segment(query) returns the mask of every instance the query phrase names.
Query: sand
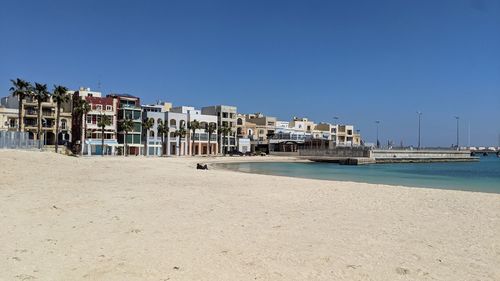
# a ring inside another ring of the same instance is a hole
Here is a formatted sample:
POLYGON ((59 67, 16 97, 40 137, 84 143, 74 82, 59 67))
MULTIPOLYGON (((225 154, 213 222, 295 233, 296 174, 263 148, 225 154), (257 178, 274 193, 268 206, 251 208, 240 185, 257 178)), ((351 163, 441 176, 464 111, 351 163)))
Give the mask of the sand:
MULTIPOLYGON (((500 280, 500 195, 468 192, 314 180, 250 174, 214 169, 203 171, 194 169, 196 162, 233 161, 238 158, 148 158, 140 157, 82 158, 68 157, 48 152, 5 151, 0 152, 0 280, 313 280, 500 280)), ((277 158, 264 158, 271 162, 277 158)))

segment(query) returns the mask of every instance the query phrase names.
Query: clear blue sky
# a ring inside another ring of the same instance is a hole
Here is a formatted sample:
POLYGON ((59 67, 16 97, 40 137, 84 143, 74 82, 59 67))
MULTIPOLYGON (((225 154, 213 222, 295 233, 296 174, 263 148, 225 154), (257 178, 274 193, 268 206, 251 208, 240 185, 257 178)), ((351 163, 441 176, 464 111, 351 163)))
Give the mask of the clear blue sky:
POLYGON ((308 117, 316 121, 333 121, 332 116, 339 116, 341 122, 354 123, 369 142, 375 139, 375 120, 381 120, 380 137, 383 142, 389 139, 407 144, 417 144, 417 110, 423 111, 422 128, 423 144, 449 146, 455 142, 455 115, 461 116, 461 144, 467 144, 467 128, 470 121, 472 145, 498 144, 500 131, 500 0, 360 1, 164 1, 43 1, 3 0, 0 5, 0 87, 3 96, 8 93, 9 79, 19 77, 32 81, 63 84, 73 89, 82 86, 97 88, 99 80, 104 92, 124 92, 140 96, 146 102, 162 99, 181 105, 235 104, 242 113, 260 112, 286 120, 295 115, 308 117))

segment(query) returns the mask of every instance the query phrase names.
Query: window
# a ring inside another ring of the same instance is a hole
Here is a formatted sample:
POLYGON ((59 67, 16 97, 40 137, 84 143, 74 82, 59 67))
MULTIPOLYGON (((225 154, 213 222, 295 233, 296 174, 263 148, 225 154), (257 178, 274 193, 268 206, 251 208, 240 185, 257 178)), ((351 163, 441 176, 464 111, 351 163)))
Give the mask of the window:
POLYGON ((97 106, 96 104, 96 110, 98 111, 102 111, 102 105, 98 104, 97 106))
POLYGON ((87 124, 91 124, 92 122, 92 116, 90 115, 88 115, 86 119, 87 119, 87 124))
POLYGON ((106 111, 112 111, 112 106, 108 105, 106 105, 106 111))
POLYGON ((176 127, 176 120, 175 119, 171 119, 170 122, 170 127, 176 127))
POLYGON ((62 130, 66 130, 67 128, 67 121, 66 119, 62 119, 61 122, 61 128, 62 130))
POLYGON ((242 118, 238 118, 237 121, 237 125, 243 125, 243 123, 242 118))
POLYGON ((227 112, 223 112, 222 115, 223 118, 228 118, 228 113, 227 112))

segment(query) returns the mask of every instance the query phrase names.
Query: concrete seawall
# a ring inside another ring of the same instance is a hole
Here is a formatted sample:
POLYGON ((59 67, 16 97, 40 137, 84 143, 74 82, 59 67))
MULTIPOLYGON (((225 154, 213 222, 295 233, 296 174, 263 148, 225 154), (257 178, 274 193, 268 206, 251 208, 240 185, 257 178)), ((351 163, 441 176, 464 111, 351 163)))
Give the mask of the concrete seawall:
POLYGON ((479 161, 478 157, 472 157, 470 151, 442 150, 390 150, 372 149, 365 147, 338 147, 338 148, 318 150, 300 150, 298 155, 302 158, 317 162, 329 162, 350 165, 357 165, 379 163, 418 163, 441 162, 460 162, 479 161))
POLYGON ((470 156, 470 151, 440 150, 371 150, 371 157, 374 158, 377 163, 401 163, 410 162, 408 163, 417 162, 459 162, 478 161, 478 158, 470 156))

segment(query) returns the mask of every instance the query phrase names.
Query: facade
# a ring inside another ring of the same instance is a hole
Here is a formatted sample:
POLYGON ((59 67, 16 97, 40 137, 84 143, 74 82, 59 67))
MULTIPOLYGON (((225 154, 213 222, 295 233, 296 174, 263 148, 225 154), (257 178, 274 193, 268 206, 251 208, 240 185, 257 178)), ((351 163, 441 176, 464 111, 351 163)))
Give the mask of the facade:
POLYGON ((128 94, 108 94, 107 98, 113 98, 117 104, 116 114, 117 118, 117 123, 116 127, 117 131, 117 140, 119 144, 123 145, 125 150, 125 137, 126 133, 122 130, 121 125, 126 119, 131 119, 134 123, 132 131, 128 132, 126 143, 128 149, 127 154, 130 155, 140 155, 143 149, 142 136, 142 109, 139 98, 128 94))
POLYGON ((224 126, 231 128, 231 133, 226 137, 219 133, 218 138, 218 151, 224 152, 229 152, 237 149, 237 138, 236 133, 237 125, 237 107, 233 106, 221 105, 217 105, 215 106, 203 107, 201 111, 202 114, 209 115, 217 116, 217 126, 219 129, 224 126))
POLYGON ((306 132, 304 128, 303 124, 297 124, 296 122, 280 121, 276 121, 276 126, 275 133, 269 141, 270 145, 269 147, 270 151, 283 152, 298 152, 299 146, 303 146, 305 142, 311 138, 311 134, 306 132))
POLYGON ((157 102, 156 104, 146 105, 142 105, 142 111, 145 112, 165 112, 170 111, 170 110, 172 107, 172 103, 162 102, 157 102))
POLYGON ((330 146, 357 146, 361 145, 361 137, 358 133, 354 133, 354 125, 340 125, 325 123, 321 123, 316 126, 314 133, 314 139, 321 139, 326 141, 330 141, 330 146))
POLYGON ((116 130, 117 122, 117 116, 116 112, 117 108, 117 101, 111 97, 102 97, 101 92, 92 91, 88 88, 80 88, 80 90, 73 93, 73 98, 86 100, 92 109, 84 116, 74 116, 73 121, 73 134, 75 143, 78 143, 78 150, 82 152, 85 155, 101 155, 103 149, 105 155, 116 155, 120 149, 123 149, 123 145, 119 145, 117 141, 117 134, 116 130), (102 147, 102 135, 101 128, 97 126, 102 115, 106 115, 111 121, 111 125, 105 127, 104 138, 104 147, 102 147))
POLYGON ((170 110, 173 113, 179 113, 186 114, 187 118, 187 128, 189 137, 188 142, 189 153, 197 155, 208 155, 210 150, 213 155, 218 153, 217 131, 212 134, 210 142, 211 149, 209 149, 208 138, 209 140, 209 134, 207 130, 209 124, 215 124, 217 128, 218 119, 217 116, 212 115, 202 114, 200 110, 197 110, 193 107, 182 106, 180 107, 175 107, 170 110), (196 130, 194 136, 189 128, 190 122, 197 120, 200 124, 200 129, 196 130), (194 139, 194 147, 193 144, 193 137, 194 139))
MULTIPOLYGON (((12 130, 14 124, 17 131, 18 117, 19 110, 21 113, 21 131, 28 131, 29 139, 38 140, 37 131, 38 133, 38 117, 39 111, 37 102, 34 98, 30 97, 25 98, 22 103, 21 108, 19 109, 18 99, 17 97, 9 96, 1 99, 0 113, 0 117, 2 124, 0 128, 8 129, 12 130)), ((41 104, 41 134, 40 138, 44 145, 54 145, 56 140, 56 135, 59 134, 59 144, 61 145, 71 141, 71 124, 72 116, 71 112, 72 106, 71 102, 62 104, 60 114, 59 132, 56 132, 57 109, 57 105, 50 96, 49 99, 41 104)))
POLYGON ((18 121, 19 115, 18 117, 19 112, 18 107, 18 98, 11 96, 1 98, 0 103, 0 131, 18 131, 18 121))
MULTIPOLYGON (((175 136, 175 131, 179 129, 182 125, 187 131, 187 114, 174 112, 165 112, 145 111, 143 113, 144 118, 153 119, 153 126, 149 132, 147 138, 147 155, 155 155, 159 156, 164 155, 171 156, 175 155, 180 156, 188 154, 188 140, 187 136, 182 138, 175 136), (169 133, 164 136, 164 146, 162 146, 162 138, 158 131, 158 125, 161 123, 168 124, 169 129, 169 133)), ((144 132, 145 137, 146 132, 144 132)))
POLYGON ((269 151, 269 139, 273 138, 276 130, 276 118, 272 117, 266 116, 260 113, 254 113, 256 114, 237 115, 237 134, 238 138, 249 138, 251 143, 251 151, 262 151, 268 153, 269 151))

